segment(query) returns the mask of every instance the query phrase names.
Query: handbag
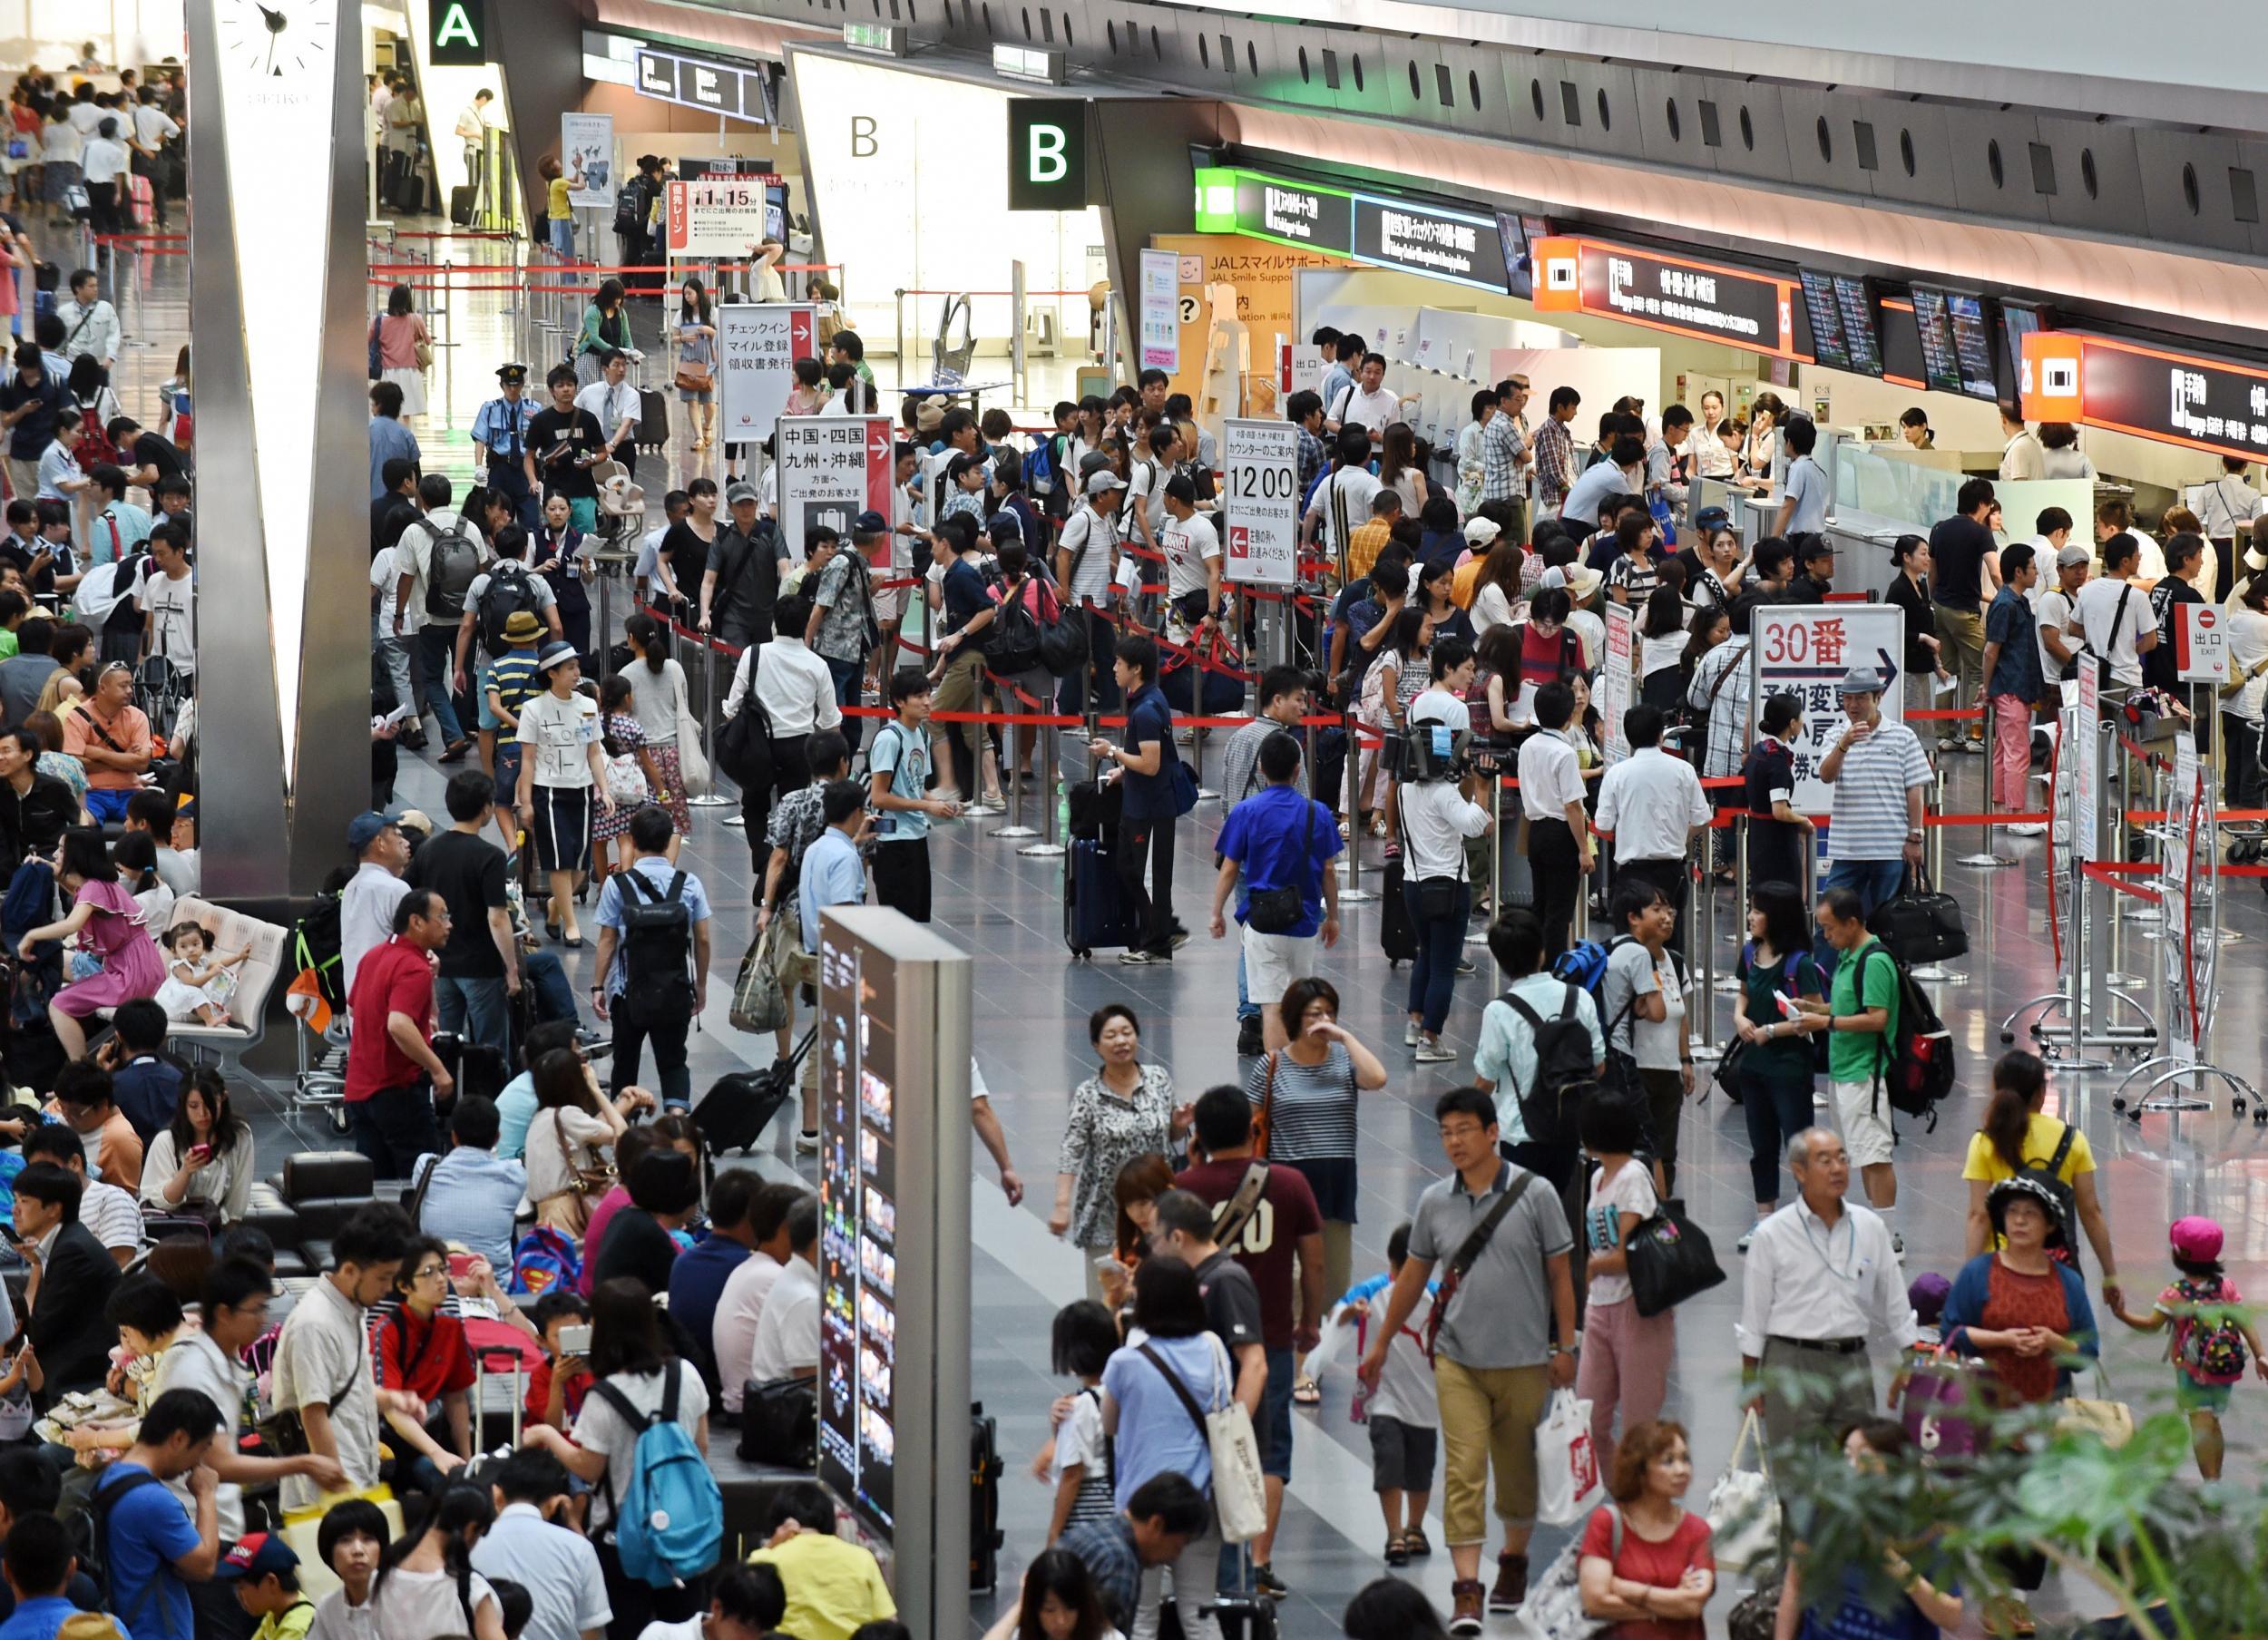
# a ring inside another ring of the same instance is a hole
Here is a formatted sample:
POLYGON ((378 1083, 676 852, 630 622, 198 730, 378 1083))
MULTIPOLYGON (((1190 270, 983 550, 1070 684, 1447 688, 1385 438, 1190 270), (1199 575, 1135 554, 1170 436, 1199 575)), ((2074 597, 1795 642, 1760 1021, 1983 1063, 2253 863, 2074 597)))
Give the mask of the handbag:
POLYGON ((1774 1640, 1784 1572, 1759 1578, 1755 1587, 1735 1606, 1727 1616, 1725 1632, 1728 1640, 1774 1640))
POLYGON ((680 390, 694 392, 708 392, 713 390, 714 382, 713 374, 709 366, 696 363, 681 362, 677 365, 674 375, 674 385, 680 390))
POLYGON ((574 1148, 564 1134, 562 1113, 555 1108, 553 1128, 556 1141, 575 1181, 568 1188, 536 1202, 538 1222, 567 1232, 580 1243, 588 1228, 591 1197, 604 1195, 615 1183, 616 1174, 611 1162, 580 1166, 574 1160, 574 1148))
POLYGON ((777 1030, 788 1023, 792 1013, 779 976, 777 947, 792 921, 787 915, 776 913, 767 926, 763 937, 749 946, 741 960, 728 1011, 728 1021, 734 1029, 756 1034, 777 1030))
POLYGON ((807 1471, 815 1466, 816 1456, 817 1381, 815 1377, 784 1379, 746 1385, 741 1411, 741 1434, 737 1454, 745 1461, 807 1471))
POLYGON ((676 719, 676 740, 681 780, 688 798, 708 795, 713 785, 712 771, 701 742, 699 727, 689 710, 689 705, 681 690, 678 698, 676 719))
POLYGON ((1638 1315, 1651 1318, 1726 1280, 1706 1234, 1674 1204, 1665 1203, 1632 1231, 1626 1251, 1634 1301, 1638 1315))
POLYGON ((1533 1434, 1535 1468, 1538 1479, 1536 1521, 1548 1526, 1569 1525, 1583 1518, 1589 1501, 1602 1480, 1591 1430, 1592 1403, 1566 1390, 1555 1390, 1533 1434))
POLYGON ((1771 1481, 1768 1457, 1763 1441, 1761 1415, 1753 1408, 1746 1413, 1726 1467, 1711 1489, 1706 1510, 1719 1569, 1751 1574, 1776 1565, 1779 1552, 1780 1505, 1771 1481), (1756 1468, 1742 1468, 1743 1457, 1753 1442, 1756 1450, 1756 1468))
MULTIPOLYGON (((1296 925, 1305 916, 1305 894, 1298 885, 1253 889, 1248 894, 1245 919, 1246 926, 1259 932, 1273 934, 1285 933, 1296 925)), ((1305 801, 1306 825, 1303 844, 1302 874, 1314 864, 1314 844, 1315 828, 1315 804, 1305 801)))
POLYGON ((1962 956, 1970 950, 1959 903, 1953 896, 1932 890, 1925 872, 1909 870, 1898 893, 1877 909, 1868 927, 1902 964, 1916 966, 1962 956))
POLYGON ((1712 1080, 1734 1104, 1741 1102, 1739 1070, 1741 1062, 1753 1044, 1745 1039, 1735 1036, 1725 1044, 1721 1056, 1712 1073, 1712 1080))
POLYGON ((1971 1358, 1963 1357, 1941 1346, 1917 1360, 1911 1367, 1900 1408, 1901 1421, 1926 1467, 1955 1473, 1979 1451, 1981 1442, 1971 1410, 1981 1406, 1990 1370, 1971 1358))
POLYGON ((421 371, 430 369, 434 361, 434 347, 428 340, 419 339, 413 344, 413 353, 416 366, 421 371))
MULTIPOLYGON (((1586 1532, 1578 1533, 1559 1552, 1533 1584, 1520 1610, 1527 1631, 1540 1640, 1596 1640, 1613 1632, 1615 1621, 1592 1617, 1582 1605, 1579 1574, 1586 1532)), ((1610 1556, 1618 1559, 1623 1538, 1624 1522, 1618 1508, 1610 1507, 1610 1556)))
POLYGON ((2130 1405, 2111 1398, 2107 1371, 2098 1360, 2095 1370, 2103 1399, 2086 1399, 2075 1395, 2064 1397, 2058 1404, 2057 1432, 2060 1435, 2091 1435, 2099 1438, 2107 1448, 2120 1449, 2133 1438, 2136 1423, 2130 1405))
POLYGON ((1203 1411, 1180 1378, 1148 1342, 1138 1347, 1167 1380, 1208 1445, 1212 1467, 1211 1487, 1217 1520, 1223 1540, 1236 1545, 1247 1542, 1266 1528, 1266 1488, 1256 1438, 1246 1409, 1226 1391, 1226 1351, 1217 1338, 1213 1338, 1216 1388, 1223 1391, 1225 1405, 1212 1413, 1203 1411))

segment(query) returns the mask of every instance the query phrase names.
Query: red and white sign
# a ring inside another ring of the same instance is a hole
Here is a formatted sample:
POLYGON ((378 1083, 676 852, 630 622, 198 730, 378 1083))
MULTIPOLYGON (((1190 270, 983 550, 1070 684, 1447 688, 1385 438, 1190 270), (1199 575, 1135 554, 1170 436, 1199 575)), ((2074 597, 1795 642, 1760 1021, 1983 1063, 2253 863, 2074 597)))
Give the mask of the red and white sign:
POLYGON ((887 418, 859 416, 781 416, 777 423, 775 457, 778 479, 778 514, 781 546, 791 558, 807 556, 810 532, 822 525, 832 527, 846 544, 856 515, 866 511, 890 517, 894 450, 892 425, 887 418))
POLYGON ((765 174, 669 181, 665 193, 666 247, 672 257, 748 256, 767 233, 767 185, 778 184, 780 177, 765 174))
POLYGON ((1222 454, 1225 479, 1222 501, 1225 578, 1234 582, 1277 587, 1290 587, 1296 579, 1298 509, 1297 470, 1299 429, 1288 421, 1232 417, 1223 422, 1222 454))
POLYGON ((1284 342, 1278 347, 1277 377, 1280 407, 1293 394, 1304 390, 1320 392, 1329 368, 1323 348, 1312 345, 1284 342))
POLYGON ((2226 683, 2229 674, 2226 620, 2220 609, 2207 602, 2175 604, 2178 616, 2175 632, 2177 679, 2185 682, 2226 683))
POLYGON ((794 364, 797 359, 817 357, 815 309, 810 304, 744 303, 720 305, 714 312, 718 333, 717 385, 721 438, 730 443, 767 439, 795 383, 794 364))

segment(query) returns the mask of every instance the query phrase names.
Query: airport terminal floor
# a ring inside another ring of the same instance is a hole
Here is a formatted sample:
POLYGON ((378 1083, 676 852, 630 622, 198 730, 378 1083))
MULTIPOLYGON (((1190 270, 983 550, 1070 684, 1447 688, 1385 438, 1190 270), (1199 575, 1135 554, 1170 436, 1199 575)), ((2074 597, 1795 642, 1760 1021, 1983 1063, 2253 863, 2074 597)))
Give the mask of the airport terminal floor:
MULTIPOLYGON (((999 1617, 1044 1538, 1053 1494, 1030 1473, 1067 1380, 1050 1372, 1051 1320, 1090 1289, 1086 1254, 1049 1233, 1057 1158, 1072 1089, 1096 1069, 1088 1020, 1103 1004, 1126 1004, 1139 1017, 1142 1059, 1170 1073, 1178 1103, 1245 1078, 1252 1061, 1237 1057, 1237 945, 1205 932, 1224 805, 1208 798, 1174 833, 1176 911, 1195 936, 1161 963, 1076 961, 1065 944, 1062 861, 1021 855, 1001 815, 940 823, 933 834, 935 930, 975 957, 972 1044, 1022 1188, 1012 1204, 982 1147, 974 1150, 973 1384, 998 1428, 1001 1457, 999 1593, 973 1599, 973 1635, 999 1617)), ((2005 868, 1963 865, 1980 834, 1967 826, 1946 833, 1939 886, 1959 902, 1971 946, 1930 990, 1958 1055, 1958 1083, 1932 1130, 1907 1124, 1895 1149, 1902 1280, 1963 1265, 1969 1196, 1962 1171, 2010 1011, 2054 988, 2048 838, 1993 834, 2005 868)), ((2246 1293, 2268 1278, 2268 1130, 2234 1115, 2223 1089, 2205 1110, 2130 1120, 2111 1108, 2126 1061, 2103 1072, 2054 1069, 2046 1108, 2086 1134, 2131 1308, 2142 1308, 2172 1277, 2166 1226, 2193 1214, 2219 1221, 2229 1278, 2246 1293)), ((1315 964, 1342 997, 1339 1022, 1386 1063, 1386 1086, 1361 1098, 1353 1278, 1383 1274, 1388 1239, 1427 1186, 1449 1172, 1432 1108, 1441 1091, 1470 1082, 1492 968, 1476 920, 1442 1038, 1449 1057, 1419 1064, 1403 1040, 1408 968, 1390 967, 1380 947, 1381 903, 1349 903, 1339 941, 1315 964)), ((1726 1464, 1742 1427, 1741 1350, 1734 1333, 1745 1291, 1737 1242, 1753 1221, 1747 1130, 1704 1067, 1681 1119, 1677 1195, 1713 1242, 1728 1280, 1679 1306, 1665 1415, 1689 1431, 1695 1509, 1726 1464)), ((1299 1407, 1280 1535, 1273 1557, 1279 1633, 1296 1640, 1338 1635, 1348 1600, 1386 1571, 1366 1429, 1350 1415, 1355 1379, 1344 1352, 1324 1377, 1320 1404, 1299 1407)), ((679 864, 700 877, 715 915, 711 981, 689 1054, 693 1088, 771 1062, 772 1041, 734 1030, 727 1017, 732 977, 752 937, 754 894, 747 843, 725 807, 695 807, 679 864)), ((472 420, 503 363, 518 358, 519 317, 493 291, 420 289, 421 312, 445 306, 425 413, 408 419, 430 473, 473 480, 472 420)), ((2224 879, 2218 1009, 2203 1056, 2253 1079, 2268 1033, 2268 903, 2259 880, 2224 879)), ((133 327, 113 383, 131 412, 147 415, 187 331, 184 259, 131 259, 133 327)), ((2173 1399, 2164 1337, 2106 1323, 2099 1395, 2159 1411, 2173 1399)), ((281 1153, 336 1143, 320 1118, 290 1114, 271 1095, 247 1100, 265 1172, 281 1153)), ((2240 1382, 2227 1419, 2229 1476, 2249 1486, 2263 1465, 2263 1390, 2240 1382)), ((644 458, 641 479, 657 522, 660 494, 716 466, 679 419, 663 456, 644 458)), ((1728 974, 1745 919, 1730 886, 1696 890, 1696 928, 1714 937, 1713 972, 1728 974)), ((402 757, 395 800, 441 819, 448 775, 431 749, 402 757)), ((2108 1610, 2101 1589, 2051 1569, 2033 1604, 2043 1625, 2108 1610)), ((783 1115, 754 1156, 727 1162, 775 1179, 816 1181, 783 1115)), ((1394 1568, 1446 1615, 1452 1597, 1436 1486, 1428 1557, 1394 1568)), ((1944 756, 1943 813, 1977 814, 1990 759, 1944 756)), ((643 386, 667 387, 656 305, 640 301, 631 315, 643 386)), ((2146 973, 2159 950, 2146 923, 2121 919, 2117 962, 2146 973)), ((1711 1019, 1696 1038, 1722 1047, 1731 1030, 1730 991, 1695 991, 1711 1019)), ((1718 1635, 1750 1581, 1727 1571, 1706 1614, 1706 1634, 1718 1635)), ((578 998, 594 983, 593 950, 553 943, 578 998)), ((1207 786, 1220 783, 1222 735, 1182 747, 1207 786)), ((435 262, 453 255, 445 222, 402 220, 402 233, 425 232, 435 262)), ((1567 1541, 1569 1528, 1542 1528, 1530 1556, 1538 1575, 1567 1541)), ((1357 886, 1375 896, 1382 885, 1378 843, 1366 838, 1357 886)), ((1016 422, 1039 425, 1054 394, 1043 375, 1016 422)), ((1507 1639, 1536 1634, 1520 1616, 1491 1613, 1485 1632, 1507 1639)), ((739 1469, 720 1433, 712 1467, 729 1479, 739 1469)), ((1984 1634, 1973 1603, 1960 1634, 1984 1634)), ((1065 769, 1082 775, 1084 757, 1066 748, 1065 769)))

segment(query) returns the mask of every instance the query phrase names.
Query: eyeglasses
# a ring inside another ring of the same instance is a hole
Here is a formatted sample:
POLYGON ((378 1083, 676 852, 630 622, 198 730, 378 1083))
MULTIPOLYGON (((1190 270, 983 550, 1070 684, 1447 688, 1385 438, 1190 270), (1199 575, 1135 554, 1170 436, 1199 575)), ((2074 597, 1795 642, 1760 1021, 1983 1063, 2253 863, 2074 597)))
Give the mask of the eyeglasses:
POLYGON ((435 1280, 443 1278, 445 1274, 445 1265, 422 1267, 414 1272, 413 1279, 418 1281, 435 1280))

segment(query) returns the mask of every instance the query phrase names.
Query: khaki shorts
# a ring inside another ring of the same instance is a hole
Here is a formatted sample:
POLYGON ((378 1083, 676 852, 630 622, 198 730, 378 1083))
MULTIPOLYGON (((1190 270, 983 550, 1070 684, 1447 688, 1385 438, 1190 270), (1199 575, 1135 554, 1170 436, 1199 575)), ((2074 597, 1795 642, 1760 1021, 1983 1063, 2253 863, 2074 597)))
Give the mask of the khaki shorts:
POLYGON ((1241 939, 1248 996, 1262 1008, 1277 1005, 1294 981, 1314 973, 1314 959, 1318 942, 1316 936, 1295 936, 1264 932, 1246 926, 1242 929, 1241 939))
POLYGON ((1831 1094, 1851 1166, 1862 1167, 1892 1162, 1894 1141, 1887 1097, 1872 1079, 1859 1082, 1831 1081, 1831 1094))

